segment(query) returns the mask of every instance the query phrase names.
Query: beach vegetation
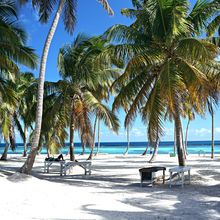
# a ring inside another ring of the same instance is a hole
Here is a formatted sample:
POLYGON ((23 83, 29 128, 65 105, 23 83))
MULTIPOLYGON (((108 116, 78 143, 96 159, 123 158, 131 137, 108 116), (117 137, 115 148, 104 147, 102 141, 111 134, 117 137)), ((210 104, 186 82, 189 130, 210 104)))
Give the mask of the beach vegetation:
POLYGON ((201 114, 197 107, 204 104, 199 88, 204 87, 209 88, 213 85, 207 76, 208 70, 212 64, 219 67, 219 63, 214 61, 218 55, 218 47, 207 39, 213 38, 219 26, 218 12, 220 6, 219 1, 198 1, 191 11, 189 1, 185 0, 149 0, 143 1, 139 1, 132 1, 134 9, 122 9, 122 14, 135 21, 129 26, 123 25, 116 25, 108 29, 104 35, 108 39, 117 44, 111 49, 117 58, 124 59, 127 64, 124 73, 115 81, 114 86, 121 88, 113 104, 113 108, 117 109, 124 106, 125 103, 130 105, 126 115, 125 126, 129 126, 140 112, 143 122, 148 126, 148 140, 155 148, 158 146, 160 137, 164 134, 163 125, 165 120, 174 121, 175 127, 175 134, 179 165, 185 166, 185 150, 181 118, 183 117, 184 103, 187 99, 196 113, 201 114), (209 33, 208 38, 202 37, 205 33, 209 33))
MULTIPOLYGON (((54 17, 46 38, 43 50, 40 64, 40 68, 38 80, 38 86, 37 105, 36 112, 35 127, 32 140, 31 147, 31 151, 26 161, 22 167, 21 166, 20 172, 27 174, 31 172, 38 150, 39 143, 41 130, 43 109, 44 89, 44 83, 47 59, 50 46, 57 27, 59 21, 61 16, 63 17, 63 21, 65 29, 68 33, 72 34, 73 32, 76 21, 76 10, 77 0, 50 0, 46 1, 38 0, 32 0, 32 5, 37 11, 39 15, 39 21, 42 23, 47 23, 55 10, 54 17)), ((114 14, 107 0, 99 0, 99 1, 107 11, 110 14, 114 14)), ((28 2, 28 0, 19 0, 20 4, 24 4, 28 2)))

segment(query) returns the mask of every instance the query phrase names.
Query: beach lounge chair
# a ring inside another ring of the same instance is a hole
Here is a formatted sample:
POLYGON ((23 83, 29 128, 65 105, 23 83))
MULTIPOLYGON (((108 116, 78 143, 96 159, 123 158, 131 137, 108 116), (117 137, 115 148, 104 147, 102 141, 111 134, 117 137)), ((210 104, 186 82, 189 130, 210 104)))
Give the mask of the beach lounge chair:
POLYGON ((49 169, 52 165, 53 164, 59 165, 60 167, 60 176, 65 175, 70 168, 75 166, 79 166, 84 169, 85 176, 86 175, 88 174, 91 175, 91 161, 66 161, 61 158, 46 158, 44 162, 44 174, 45 172, 49 173, 49 169))
POLYGON ((158 171, 163 171, 163 185, 165 182, 165 172, 166 168, 164 167, 158 167, 154 166, 156 167, 148 167, 139 169, 139 171, 141 179, 140 185, 142 188, 143 182, 147 181, 148 183, 149 181, 153 188, 153 185, 156 180, 155 178, 157 170, 158 171))

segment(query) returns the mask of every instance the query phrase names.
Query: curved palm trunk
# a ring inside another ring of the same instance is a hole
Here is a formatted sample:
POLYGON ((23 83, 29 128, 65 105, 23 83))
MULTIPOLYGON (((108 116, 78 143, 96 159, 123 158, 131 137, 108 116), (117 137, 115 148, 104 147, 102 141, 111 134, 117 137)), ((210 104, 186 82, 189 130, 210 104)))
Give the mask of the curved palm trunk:
POLYGON ((175 155, 176 153, 176 135, 175 124, 174 127, 174 148, 173 149, 175 155))
POLYGON ((182 124, 181 127, 182 141, 183 151, 185 159, 187 158, 186 148, 184 138, 182 124))
POLYGON ((9 146, 9 144, 7 140, 5 138, 4 142, 5 140, 5 148, 3 153, 0 159, 1 160, 2 160, 6 161, 7 159, 8 152, 9 146))
POLYGON ((75 161, 74 148, 74 133, 75 127, 74 120, 74 116, 72 113, 71 117, 70 132, 70 144, 69 149, 70 157, 70 161, 75 161))
POLYGON ((211 158, 214 159, 214 112, 213 110, 211 114, 212 122, 212 141, 211 154, 211 158))
POLYGON ((176 111, 174 115, 175 128, 176 132, 176 142, 178 157, 179 166, 185 166, 185 161, 184 148, 183 144, 182 127, 181 121, 180 117, 178 109, 177 111, 177 106, 174 107, 176 107, 176 111))
POLYGON ((97 119, 97 115, 96 115, 94 123, 93 134, 93 146, 91 148, 90 154, 87 160, 91 160, 93 158, 95 145, 96 130, 97 121, 98 117, 97 119))
POLYGON ((27 147, 26 138, 27 128, 25 124, 24 126, 24 141, 23 139, 24 143, 24 146, 23 157, 26 157, 27 155, 27 147))
POLYGON ((158 151, 159 143, 159 138, 158 138, 154 146, 154 151, 150 160, 149 159, 149 163, 151 163, 155 161, 158 151))
POLYGON ((48 147, 47 149, 47 157, 49 158, 50 157, 50 153, 48 147))
POLYGON ((99 153, 100 145, 100 119, 98 119, 98 142, 96 155, 100 154, 99 153))
POLYGON ((129 125, 127 128, 127 147, 125 153, 124 151, 124 155, 127 155, 130 147, 130 136, 129 125))
POLYGON ((148 141, 146 147, 146 148, 142 155, 142 156, 146 155, 149 147, 148 141))
POLYGON ((84 141, 80 142, 82 143, 82 151, 81 155, 84 155, 85 153, 85 145, 84 141))
POLYGON ((190 122, 189 118, 188 120, 186 129, 185 138, 185 147, 186 155, 188 155, 187 144, 188 146, 188 131, 190 122))
POLYGON ((65 1, 66 0, 60 0, 58 8, 53 21, 46 39, 41 60, 39 77, 38 82, 38 91, 37 108, 36 112, 35 129, 30 153, 26 161, 22 167, 21 166, 20 172, 23 173, 29 174, 31 172, 38 150, 38 145, 40 136, 42 120, 43 106, 44 86, 44 80, 45 76, 46 64, 47 59, 50 46, 55 32, 57 27, 58 23, 65 1))

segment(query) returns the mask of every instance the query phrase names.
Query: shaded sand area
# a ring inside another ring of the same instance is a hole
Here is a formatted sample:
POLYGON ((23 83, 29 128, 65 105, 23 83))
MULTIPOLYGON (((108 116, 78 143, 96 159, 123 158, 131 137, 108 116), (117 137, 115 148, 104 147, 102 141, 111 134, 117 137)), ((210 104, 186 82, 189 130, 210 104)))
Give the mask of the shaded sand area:
MULTIPOLYGON (((11 175, 23 164, 24 159, 17 155, 10 155, 8 162, 0 162, 0 178, 1 194, 0 205, 1 219, 78 219, 136 219, 214 219, 220 219, 220 156, 217 156, 213 162, 209 157, 189 156, 187 164, 192 166, 191 179, 191 185, 187 185, 183 188, 177 185, 169 189, 168 180, 164 186, 160 181, 154 188, 147 186, 140 188, 140 179, 138 169, 144 167, 154 165, 165 166, 169 168, 177 165, 177 158, 171 158, 167 155, 159 155, 155 163, 151 164, 147 163, 148 157, 136 155, 120 156, 122 155, 100 155, 93 160, 92 165, 92 176, 84 176, 82 168, 78 167, 74 167, 69 175, 62 177, 59 176, 59 167, 53 167, 50 174, 43 174, 43 163, 45 155, 38 156, 34 168, 34 177, 18 174, 11 175)), ((82 155, 76 159, 83 159, 82 155)), ((167 170, 166 179, 169 175, 167 170)))

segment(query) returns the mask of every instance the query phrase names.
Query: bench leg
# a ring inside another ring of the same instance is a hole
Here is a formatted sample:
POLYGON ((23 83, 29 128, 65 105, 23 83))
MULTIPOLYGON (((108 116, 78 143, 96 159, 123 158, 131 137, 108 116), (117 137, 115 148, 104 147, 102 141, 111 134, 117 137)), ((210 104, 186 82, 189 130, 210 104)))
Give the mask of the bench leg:
POLYGON ((141 187, 143 186, 142 182, 143 183, 141 179, 140 186, 141 187))
POLYGON ((152 171, 151 176, 151 185, 153 188, 154 182, 154 176, 152 171))
POLYGON ((163 184, 165 184, 165 170, 163 170, 163 184))
POLYGON ((49 168, 51 164, 47 163, 47 173, 49 173, 49 168))
POLYGON ((60 176, 64 175, 63 174, 63 164, 61 162, 60 167, 60 176))
POLYGON ((46 162, 44 162, 44 174, 46 171, 46 162))
POLYGON ((170 181, 169 186, 171 189, 172 179, 172 172, 170 172, 170 180, 169 183, 170 181))
POLYGON ((184 172, 181 172, 182 176, 182 189, 184 186, 184 172))
POLYGON ((188 172, 189 184, 191 183, 191 180, 190 177, 191 179, 190 174, 190 170, 188 170, 188 172))

